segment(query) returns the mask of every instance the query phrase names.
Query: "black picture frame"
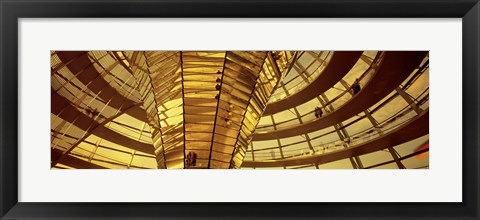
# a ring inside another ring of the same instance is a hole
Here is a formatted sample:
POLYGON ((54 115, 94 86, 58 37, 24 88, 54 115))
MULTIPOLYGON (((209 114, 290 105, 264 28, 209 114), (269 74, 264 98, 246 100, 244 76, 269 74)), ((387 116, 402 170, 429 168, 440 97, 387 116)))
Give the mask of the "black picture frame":
POLYGON ((256 1, 216 0, 145 0, 141 1, 129 0, 112 1, 74 0, 0 0, 1 29, 0 90, 0 148, 1 168, 0 215, 2 219, 67 219, 71 218, 88 219, 122 218, 127 219, 192 219, 373 219, 479 219, 479 140, 479 100, 480 5, 478 0, 411 0, 407 1, 395 0, 260 0, 256 1), (30 203, 18 202, 18 138, 18 66, 18 18, 53 18, 63 18, 146 17, 212 17, 216 18, 233 17, 301 17, 305 18, 316 17, 355 17, 388 18, 397 17, 420 18, 439 18, 450 17, 462 18, 462 47, 463 65, 462 69, 463 135, 463 203, 457 203, 30 203))

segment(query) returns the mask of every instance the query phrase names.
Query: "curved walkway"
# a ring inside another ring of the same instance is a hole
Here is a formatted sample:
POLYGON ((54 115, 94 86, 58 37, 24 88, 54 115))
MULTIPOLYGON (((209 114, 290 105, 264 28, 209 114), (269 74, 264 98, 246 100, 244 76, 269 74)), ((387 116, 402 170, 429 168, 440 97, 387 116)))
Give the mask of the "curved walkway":
MULTIPOLYGON (((64 165, 78 169, 107 169, 109 168, 105 167, 80 159, 70 155, 66 155, 62 160, 61 164, 64 165)), ((52 149, 51 152, 51 157, 52 161, 56 160, 62 156, 63 152, 57 149, 52 149)))
POLYGON ((363 51, 340 51, 338 52, 334 52, 330 61, 326 68, 323 71, 313 82, 303 89, 296 93, 284 99, 268 104, 263 114, 263 116, 272 114, 286 110, 304 103, 314 98, 320 94, 322 94, 335 85, 341 79, 346 75, 357 62, 363 53, 363 51))
POLYGON ((289 137, 304 134, 325 128, 346 120, 374 105, 385 97, 402 83, 421 62, 428 52, 387 52, 383 62, 374 76, 362 90, 350 100, 333 112, 322 117, 301 125, 297 125, 282 129, 265 132, 256 132, 253 138, 253 141, 269 140, 289 137))
POLYGON ((309 164, 323 164, 366 154, 385 149, 391 147, 416 139, 429 133, 429 112, 428 109, 421 114, 411 119, 410 123, 407 123, 384 135, 356 146, 346 148, 336 151, 319 155, 315 155, 307 157, 299 157, 277 160, 255 161, 244 161, 241 167, 274 167, 295 166, 309 164))
MULTIPOLYGON (((137 141, 122 135, 110 129, 105 127, 106 122, 100 123, 94 120, 90 117, 86 115, 73 106, 62 96, 56 93, 51 95, 52 106, 51 113, 57 115, 57 116, 83 130, 88 132, 87 136, 93 134, 101 138, 116 144, 138 151, 148 154, 154 154, 152 144, 149 144, 137 141)), ((125 113, 129 113, 138 112, 134 114, 144 114, 145 116, 145 111, 141 112, 136 111, 140 108, 136 108, 137 105, 134 105, 129 108, 125 108, 125 113)), ((109 121, 113 120, 116 118, 114 117, 106 120, 109 121)))
MULTIPOLYGON (((60 51, 56 53, 60 59, 63 63, 69 63, 65 66, 74 74, 79 81, 86 85, 88 89, 94 93, 98 94, 98 97, 104 100, 111 100, 108 104, 111 108, 118 109, 124 106, 132 106, 136 104, 135 102, 125 97, 121 94, 107 82, 95 68, 92 62, 88 56, 88 52, 82 51, 60 51)), ((131 114, 131 116, 137 119, 142 121, 146 120, 145 114, 141 114, 141 111, 133 111, 140 114, 131 114)), ((52 105, 56 104, 52 102, 52 105)), ((136 108, 140 108, 138 105, 136 108)))

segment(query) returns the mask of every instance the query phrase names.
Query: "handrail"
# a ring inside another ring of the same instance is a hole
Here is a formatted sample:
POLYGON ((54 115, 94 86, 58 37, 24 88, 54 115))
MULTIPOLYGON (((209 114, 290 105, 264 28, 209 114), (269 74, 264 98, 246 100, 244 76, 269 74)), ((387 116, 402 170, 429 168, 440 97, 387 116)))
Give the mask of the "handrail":
MULTIPOLYGON (((415 152, 412 153, 399 158, 400 161, 402 161, 404 160, 423 153, 429 152, 429 148, 426 148, 419 151, 415 152)), ((373 165, 366 167, 363 168, 365 169, 369 169, 381 166, 392 163, 396 162, 394 161, 396 160, 392 160, 388 161, 373 165)))
MULTIPOLYGON (((399 95, 398 93, 394 93, 391 97, 388 98, 382 103, 370 111, 370 114, 374 114, 377 111, 382 107, 387 104, 392 100, 399 95)), ((410 108, 411 103, 407 103, 406 106, 388 118, 379 123, 382 124, 386 121, 390 120, 394 117, 397 117, 401 112, 402 111, 408 108, 410 108)), ((429 89, 428 86, 426 89, 415 98, 416 99, 418 100, 417 104, 421 104, 428 100, 428 96, 424 97, 423 98, 419 100, 418 99, 424 95, 429 89)), ((338 128, 338 130, 344 129, 367 117, 367 115, 358 118, 338 128)), ((333 130, 332 131, 325 133, 313 138, 311 138, 311 142, 312 141, 325 136, 336 132, 337 131, 333 130)), ((264 151, 276 149, 279 147, 268 147, 270 148, 265 148, 257 150, 253 150, 253 153, 254 152, 258 152, 254 154, 256 154, 260 151, 264 151)), ((282 147, 286 147, 297 144, 304 143, 307 141, 298 141, 285 145, 280 146, 282 147)), ((355 133, 356 134, 367 131, 368 130, 374 129, 376 128, 372 126, 362 131, 355 133)), ((339 141, 339 140, 328 142, 324 144, 328 144, 339 141)), ((291 152, 289 151, 285 151, 285 150, 282 152, 291 152)), ((248 152, 252 152, 252 151, 246 151, 248 152)), ((290 150, 293 151, 297 151, 295 150, 290 150)), ((264 152, 260 153, 261 154, 264 152)))
POLYGON ((351 157, 367 154, 381 150, 416 139, 429 133, 429 113, 428 109, 408 121, 410 123, 406 123, 390 132, 381 136, 358 145, 352 146, 339 150, 322 154, 303 157, 290 158, 277 160, 249 161, 244 161, 241 167, 274 167, 295 166, 309 164, 323 164, 344 159, 351 157))
POLYGON ((327 127, 345 120, 357 114, 368 107, 372 106, 386 96, 406 79, 424 58, 427 52, 426 51, 410 52, 400 51, 402 52, 386 52, 385 60, 372 80, 352 99, 331 113, 320 118, 306 123, 268 132, 256 132, 254 136, 253 140, 269 140, 282 137, 289 137, 320 130, 327 127))
MULTIPOLYGON (((386 124, 393 123, 394 119, 398 119, 401 117, 406 115, 413 110, 407 102, 407 105, 401 109, 391 116, 385 119, 378 124, 378 128, 386 127, 386 124)), ((355 139, 359 139, 372 132, 368 132, 376 128, 372 126, 357 132, 351 135, 351 142, 355 139)), ((257 156, 260 154, 269 154, 268 150, 276 149, 279 147, 274 147, 272 148, 266 148, 257 150, 253 150, 254 154, 257 156)), ((406 123, 410 118, 403 122, 396 125, 381 131, 389 131, 406 123)), ((338 139, 338 140, 331 141, 316 147, 323 147, 343 140, 338 139)), ((301 142, 297 142, 287 145, 281 147, 287 147, 296 144, 303 143, 306 141, 301 142)), ((289 152, 299 151, 299 149, 295 149, 291 150, 283 150, 284 153, 289 152)), ((301 156, 303 154, 298 154, 288 157, 284 157, 287 158, 301 156)), ((418 97, 422 96, 422 92, 418 97)), ((336 132, 334 131, 330 132, 327 133, 336 132)), ((321 137, 315 137, 316 139, 321 137)), ((340 145, 335 145, 336 147, 340 145)), ((345 128, 346 126, 342 127, 345 128)), ((306 150, 308 149, 303 149, 306 150)))
POLYGON ((277 102, 271 103, 268 104, 264 112, 264 115, 269 115, 286 110, 292 107, 309 100, 317 95, 311 91, 314 90, 318 93, 322 93, 330 88, 330 83, 336 83, 354 66, 363 52, 361 51, 340 51, 333 54, 329 64, 322 73, 316 80, 311 83, 306 87, 294 94, 288 97, 277 102), (325 84, 326 80, 328 80, 329 84, 325 84), (321 90, 320 92, 317 90, 321 90))
MULTIPOLYGON (((371 74, 373 69, 372 66, 379 65, 380 65, 383 60, 384 54, 384 52, 379 52, 368 69, 364 71, 364 72, 359 78, 360 82, 367 74, 371 74)), ((275 124, 275 127, 280 127, 279 125, 285 124, 291 122, 312 114, 314 113, 314 109, 298 117, 285 121, 279 122, 275 124)), ((331 104, 339 99, 344 95, 349 93, 349 90, 345 90, 333 99, 324 104, 327 106, 331 104)), ((261 126, 257 127, 256 131, 263 131, 267 132, 269 131, 264 128, 270 128, 274 126, 272 125, 269 125, 265 126, 261 126)), ((295 108, 299 106, 296 106, 292 108, 295 108)), ((325 115, 329 113, 328 111, 325 115)), ((291 109, 286 109, 289 110, 291 109)), ((270 116, 265 116, 268 117, 270 116)))

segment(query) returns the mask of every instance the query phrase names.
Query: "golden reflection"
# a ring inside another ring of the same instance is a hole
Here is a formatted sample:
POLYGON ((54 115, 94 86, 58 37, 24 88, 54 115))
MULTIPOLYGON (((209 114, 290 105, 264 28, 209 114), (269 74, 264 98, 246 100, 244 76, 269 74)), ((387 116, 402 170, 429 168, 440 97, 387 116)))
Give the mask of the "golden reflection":
POLYGON ((328 51, 51 51, 51 167, 61 169, 215 169, 260 168, 264 166, 271 168, 403 168, 428 167, 428 147, 414 157, 416 149, 428 142, 428 130, 426 135, 415 136, 400 143, 329 162, 322 162, 324 158, 377 141, 418 122, 428 111, 429 77, 428 54, 408 73, 403 81, 370 106, 362 107, 360 112, 337 122, 335 114, 351 107, 349 103, 368 96, 361 93, 352 93, 355 80, 368 91, 381 73, 383 59, 389 59, 394 52, 370 51, 359 52, 351 67, 344 72, 322 93, 315 93, 314 82, 327 80, 323 74, 329 65, 338 65, 335 61, 342 52, 328 51), (294 136, 274 136, 267 140, 255 140, 256 135, 274 133, 278 130, 294 128, 303 129, 311 124, 325 123, 329 125, 294 136), (268 104, 288 103, 307 90, 313 92, 313 99, 291 106, 284 110, 263 115, 268 104), (314 109, 321 109, 322 115, 315 114, 314 109))

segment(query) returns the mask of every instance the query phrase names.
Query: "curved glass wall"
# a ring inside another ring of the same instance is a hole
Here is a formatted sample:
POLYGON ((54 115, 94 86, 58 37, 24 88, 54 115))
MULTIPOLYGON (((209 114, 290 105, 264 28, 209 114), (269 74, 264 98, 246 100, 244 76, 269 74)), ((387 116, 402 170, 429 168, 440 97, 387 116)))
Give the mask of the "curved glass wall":
POLYGON ((367 51, 362 54, 363 59, 359 59, 352 69, 343 77, 341 81, 337 83, 330 89, 326 92, 307 102, 284 111, 262 117, 258 126, 257 131, 262 132, 266 132, 295 125, 302 124, 307 121, 314 120, 315 116, 314 111, 315 107, 321 107, 324 115, 328 114, 331 111, 322 107, 322 102, 326 105, 331 105, 335 108, 344 104, 353 97, 352 93, 350 91, 351 86, 357 78, 359 81, 360 85, 366 85, 368 82, 375 73, 375 68, 380 65, 383 57, 381 52, 367 51))
POLYGON ((267 105, 285 100, 312 86, 314 81, 323 80, 322 73, 332 62, 335 51, 274 51, 270 52, 234 51, 181 52, 177 51, 93 51, 85 52, 51 51, 52 84, 51 141, 51 158, 52 168, 65 169, 95 169, 196 168, 289 169, 367 169, 428 168, 428 131, 419 137, 413 136, 393 146, 377 147, 369 143, 387 138, 406 127, 414 125, 428 113, 429 93, 429 75, 428 54, 400 84, 376 99, 381 101, 361 108, 359 112, 339 121, 331 118, 339 110, 352 107, 351 103, 376 95, 372 93, 357 95, 356 84, 360 84, 360 90, 378 84, 376 77, 381 74, 387 52, 379 51, 363 51, 350 69, 344 72, 332 87, 314 98, 285 110, 262 116, 267 105), (318 123, 329 125, 311 129, 299 135, 269 136, 260 140, 255 139, 256 135, 311 126, 318 123), (332 160, 327 158, 359 149, 353 156, 332 160), (252 77, 241 77, 250 71, 252 77))
POLYGON ((281 81, 279 86, 272 96, 270 97, 269 102, 270 103, 276 102, 296 93, 301 90, 314 80, 319 77, 322 72, 329 63, 334 52, 332 51, 301 51, 297 52, 292 52, 292 65, 288 67, 284 73, 281 81))
MULTIPOLYGON (((429 76, 428 57, 426 57, 402 84, 379 102, 362 112, 346 120, 329 127, 302 135, 284 138, 260 141, 253 141, 251 149, 247 154, 246 160, 254 161, 271 160, 279 160, 299 157, 306 157, 328 153, 340 150, 351 146, 360 145, 365 142, 372 140, 392 131, 399 127, 408 123, 424 111, 428 111, 429 76)), ((393 148, 397 153, 397 149, 401 149, 402 153, 399 157, 413 153, 415 144, 410 144, 407 151, 399 147, 405 144, 402 144, 393 148)), ((406 160, 417 163, 407 166, 410 168, 419 167, 428 168, 428 157, 422 161, 422 166, 413 159, 406 160)), ((293 168, 317 168, 337 166, 329 164, 316 165, 312 164, 293 168)), ((271 117, 273 123, 269 127, 275 129, 282 128, 275 120, 275 114, 273 115, 264 117, 271 117)), ((296 123, 289 124, 292 126, 303 126, 302 120, 297 120, 302 117, 293 117, 296 123)), ((419 142, 428 142, 428 135, 419 138, 419 142)), ((352 168, 352 162, 347 159, 349 166, 341 166, 336 168, 352 168)), ((310 115, 310 120, 316 119, 311 110, 307 115, 310 115)), ((376 166, 372 168, 387 168, 393 164, 388 165, 376 166)), ((373 156, 367 156, 363 155, 358 158, 362 164, 362 157, 371 158, 373 156)), ((377 160, 385 163, 386 158, 377 160)), ((368 163, 368 167, 375 164, 368 163)), ((376 155, 374 152, 367 155, 376 155)), ((391 160, 393 155, 386 159, 391 160)), ((301 116, 306 118, 306 114, 301 116)))

